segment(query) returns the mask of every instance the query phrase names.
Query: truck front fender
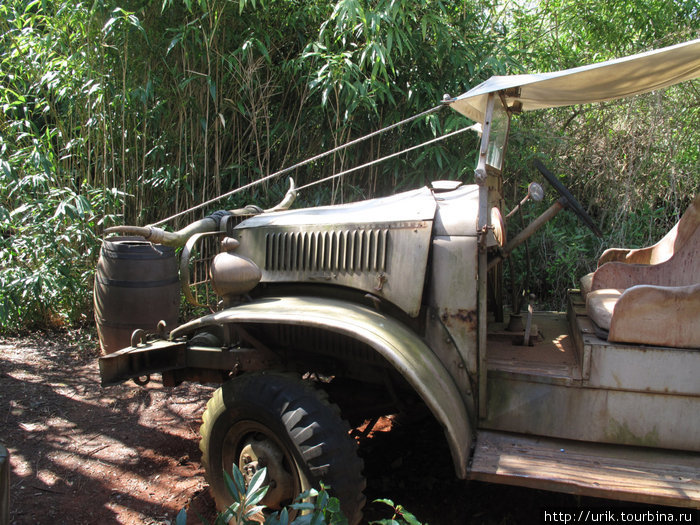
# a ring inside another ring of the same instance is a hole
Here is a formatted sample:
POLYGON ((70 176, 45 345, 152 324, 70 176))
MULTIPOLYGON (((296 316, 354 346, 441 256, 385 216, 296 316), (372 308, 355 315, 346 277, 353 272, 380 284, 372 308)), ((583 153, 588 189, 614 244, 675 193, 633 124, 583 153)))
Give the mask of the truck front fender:
POLYGON ((352 337, 370 346, 380 354, 401 374, 424 401, 443 428, 451 451, 457 476, 463 480, 467 475, 467 467, 472 441, 472 431, 465 407, 459 392, 448 372, 428 346, 414 333, 401 323, 379 312, 363 306, 334 299, 311 297, 268 297, 202 317, 180 326, 170 336, 175 338, 206 326, 234 323, 269 323, 307 326, 320 328, 352 337))

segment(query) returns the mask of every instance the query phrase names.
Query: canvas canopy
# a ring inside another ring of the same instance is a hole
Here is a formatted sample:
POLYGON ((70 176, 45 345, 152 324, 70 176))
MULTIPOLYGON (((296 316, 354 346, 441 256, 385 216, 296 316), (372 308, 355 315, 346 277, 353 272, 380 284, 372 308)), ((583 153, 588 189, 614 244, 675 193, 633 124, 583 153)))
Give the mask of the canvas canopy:
POLYGON ((659 89, 700 76, 700 38, 674 46, 608 61, 556 72, 506 76, 494 76, 459 97, 449 105, 475 122, 483 122, 488 95, 503 90, 508 107, 526 111, 561 106, 599 102, 640 94, 659 89))

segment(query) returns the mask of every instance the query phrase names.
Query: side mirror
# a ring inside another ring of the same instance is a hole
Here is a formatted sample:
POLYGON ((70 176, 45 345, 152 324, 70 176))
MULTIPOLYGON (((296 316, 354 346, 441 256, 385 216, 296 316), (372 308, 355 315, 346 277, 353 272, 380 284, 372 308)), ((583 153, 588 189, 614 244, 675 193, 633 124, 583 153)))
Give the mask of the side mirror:
POLYGON ((528 194, 521 200, 519 204, 514 207, 506 216, 506 220, 510 218, 514 214, 524 205, 527 200, 531 198, 533 200, 538 202, 543 200, 544 195, 544 191, 543 187, 539 184, 535 182, 531 182, 528 187, 528 194))
POLYGON ((543 187, 539 184, 535 182, 531 182, 528 187, 528 196, 535 201, 539 202, 543 200, 544 195, 544 191, 543 187))

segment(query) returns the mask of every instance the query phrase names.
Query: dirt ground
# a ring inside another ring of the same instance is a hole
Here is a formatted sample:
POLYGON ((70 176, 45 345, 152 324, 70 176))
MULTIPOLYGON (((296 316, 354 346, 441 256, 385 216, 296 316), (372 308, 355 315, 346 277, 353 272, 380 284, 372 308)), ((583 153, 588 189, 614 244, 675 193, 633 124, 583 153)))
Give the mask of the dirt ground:
MULTIPOLYGON (((211 521, 215 512, 199 462, 198 433, 201 415, 214 387, 191 384, 165 389, 157 379, 142 388, 131 383, 109 388, 100 387, 95 347, 77 346, 64 336, 52 334, 0 341, 0 439, 11 453, 11 524, 51 523, 152 525, 173 523, 179 510, 188 506, 188 523, 201 523, 197 513, 211 521)), ((387 497, 411 510, 422 522, 437 525, 460 524, 515 524, 540 523, 541 508, 607 505, 611 502, 511 487, 456 481, 449 454, 439 429, 429 421, 400 424, 385 420, 383 426, 359 444, 368 480, 366 521, 390 517, 388 508, 372 500, 387 497)))

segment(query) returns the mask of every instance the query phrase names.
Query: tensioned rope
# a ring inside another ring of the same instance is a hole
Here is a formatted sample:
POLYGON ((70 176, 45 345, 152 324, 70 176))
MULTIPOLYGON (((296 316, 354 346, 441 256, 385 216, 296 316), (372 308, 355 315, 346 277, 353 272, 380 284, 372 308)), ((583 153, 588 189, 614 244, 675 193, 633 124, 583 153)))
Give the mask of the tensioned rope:
MULTIPOLYGON (((220 200, 238 193, 271 179, 285 174, 291 171, 361 142, 368 139, 410 122, 438 111, 447 105, 443 103, 423 112, 383 128, 310 158, 271 174, 239 187, 217 197, 213 198, 152 224, 152 226, 158 226, 166 223, 173 219, 209 205, 220 200)), ((341 174, 336 174, 336 176, 341 176, 341 174)))
POLYGON ((462 133, 466 131, 475 129, 475 126, 469 126, 449 133, 422 143, 400 151, 355 167, 346 170, 304 185, 297 188, 297 192, 321 183, 330 180, 343 176, 350 173, 379 163, 428 145, 462 133))

